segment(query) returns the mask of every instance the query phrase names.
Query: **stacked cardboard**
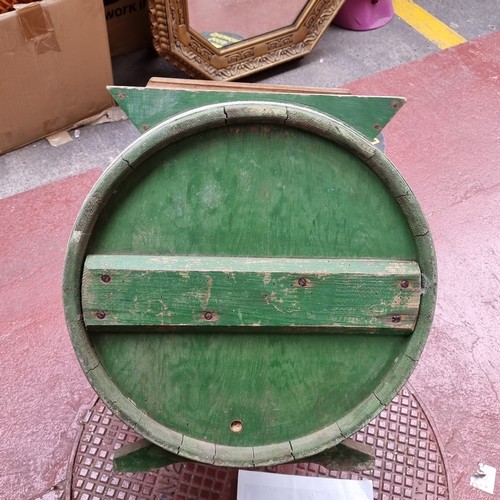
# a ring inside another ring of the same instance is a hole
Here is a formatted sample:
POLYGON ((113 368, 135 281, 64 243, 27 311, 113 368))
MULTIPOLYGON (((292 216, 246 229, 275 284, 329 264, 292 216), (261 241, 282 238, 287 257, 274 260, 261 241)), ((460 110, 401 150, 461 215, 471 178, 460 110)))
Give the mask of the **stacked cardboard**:
POLYGON ((126 54, 135 50, 152 46, 152 38, 149 20, 147 0, 104 0, 106 21, 108 30, 110 50, 112 56, 117 56, 126 54))

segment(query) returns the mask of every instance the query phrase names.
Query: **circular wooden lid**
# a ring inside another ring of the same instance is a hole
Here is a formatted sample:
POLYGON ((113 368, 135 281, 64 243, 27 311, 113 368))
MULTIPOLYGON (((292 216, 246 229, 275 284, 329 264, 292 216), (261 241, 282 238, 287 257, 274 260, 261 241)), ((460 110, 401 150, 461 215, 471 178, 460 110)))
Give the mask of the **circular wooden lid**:
POLYGON ((202 107, 166 120, 133 143, 106 170, 85 201, 70 238, 64 274, 65 315, 75 351, 89 381, 111 410, 148 440, 183 457, 211 464, 246 467, 283 463, 311 456, 331 447, 361 428, 385 407, 409 377, 421 353, 430 328, 435 302, 436 274, 433 245, 425 219, 408 185, 384 154, 346 124, 308 108, 273 102, 233 102, 202 107))

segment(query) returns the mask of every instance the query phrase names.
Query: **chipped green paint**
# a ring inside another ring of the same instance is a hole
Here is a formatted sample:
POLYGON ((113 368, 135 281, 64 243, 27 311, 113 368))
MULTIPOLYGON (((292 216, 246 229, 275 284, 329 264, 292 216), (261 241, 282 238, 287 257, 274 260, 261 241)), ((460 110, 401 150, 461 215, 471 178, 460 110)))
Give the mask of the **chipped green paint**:
MULTIPOLYGON (((169 452, 155 445, 144 439, 140 439, 133 443, 122 446, 115 452, 113 460, 113 469, 118 472, 146 472, 181 462, 192 462, 183 457, 169 452)), ((351 439, 347 439, 332 449, 307 458, 307 462, 315 463, 331 470, 361 471, 375 468, 375 458, 372 448, 351 439)))
POLYGON ((408 334, 413 330, 418 315, 420 299, 420 269, 416 263, 406 261, 326 259, 274 259, 231 257, 90 255, 86 258, 82 281, 82 306, 85 323, 89 330, 106 331, 110 329, 143 333, 149 332, 193 331, 193 327, 200 327, 206 333, 224 327, 231 333, 253 331, 257 333, 269 332, 300 333, 312 332, 335 333, 408 334))
POLYGON ((155 445, 144 439, 140 439, 133 443, 127 444, 121 447, 115 452, 113 460, 113 470, 119 472, 148 472, 154 469, 165 467, 180 462, 185 461, 183 458, 176 454, 171 453, 155 445))
POLYGON ((274 94, 256 93, 240 91, 230 92, 211 92, 195 90, 177 90, 150 88, 118 87, 108 87, 109 92, 141 133, 145 132, 170 117, 205 105, 236 101, 273 101, 308 106, 312 109, 320 110, 356 129, 370 140, 374 139, 405 103, 405 99, 400 97, 384 97, 364 96, 279 93, 274 94))

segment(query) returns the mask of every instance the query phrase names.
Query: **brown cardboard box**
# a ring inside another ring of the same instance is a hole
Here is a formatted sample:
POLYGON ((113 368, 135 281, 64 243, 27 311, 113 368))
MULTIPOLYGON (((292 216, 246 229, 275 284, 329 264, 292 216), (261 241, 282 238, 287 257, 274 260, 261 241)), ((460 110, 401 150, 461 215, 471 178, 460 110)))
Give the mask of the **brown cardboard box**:
POLYGON ((114 56, 126 54, 139 49, 152 46, 152 37, 149 20, 147 0, 104 0, 106 21, 107 25, 111 55, 114 56))
POLYGON ((114 104, 105 87, 113 83, 111 64, 102 0, 43 0, 21 6, 14 12, 0 14, 0 154, 69 127, 78 121, 98 113, 114 104))

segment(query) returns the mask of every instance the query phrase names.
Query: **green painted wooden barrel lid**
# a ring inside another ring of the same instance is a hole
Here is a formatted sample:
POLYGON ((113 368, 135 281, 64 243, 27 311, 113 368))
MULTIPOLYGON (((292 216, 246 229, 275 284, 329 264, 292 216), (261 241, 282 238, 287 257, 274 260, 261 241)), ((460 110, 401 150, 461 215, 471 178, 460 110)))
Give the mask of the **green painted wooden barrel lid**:
POLYGON ((71 235, 64 274, 64 296, 66 317, 75 351, 91 384, 113 412, 150 441, 185 458, 227 466, 253 466, 282 463, 307 457, 333 446, 362 427, 386 406, 409 377, 426 341, 434 311, 436 278, 434 250, 427 225, 409 186, 388 159, 357 132, 329 116, 305 107, 273 102, 234 102, 207 106, 170 118, 139 138, 104 172, 84 203, 71 235))

